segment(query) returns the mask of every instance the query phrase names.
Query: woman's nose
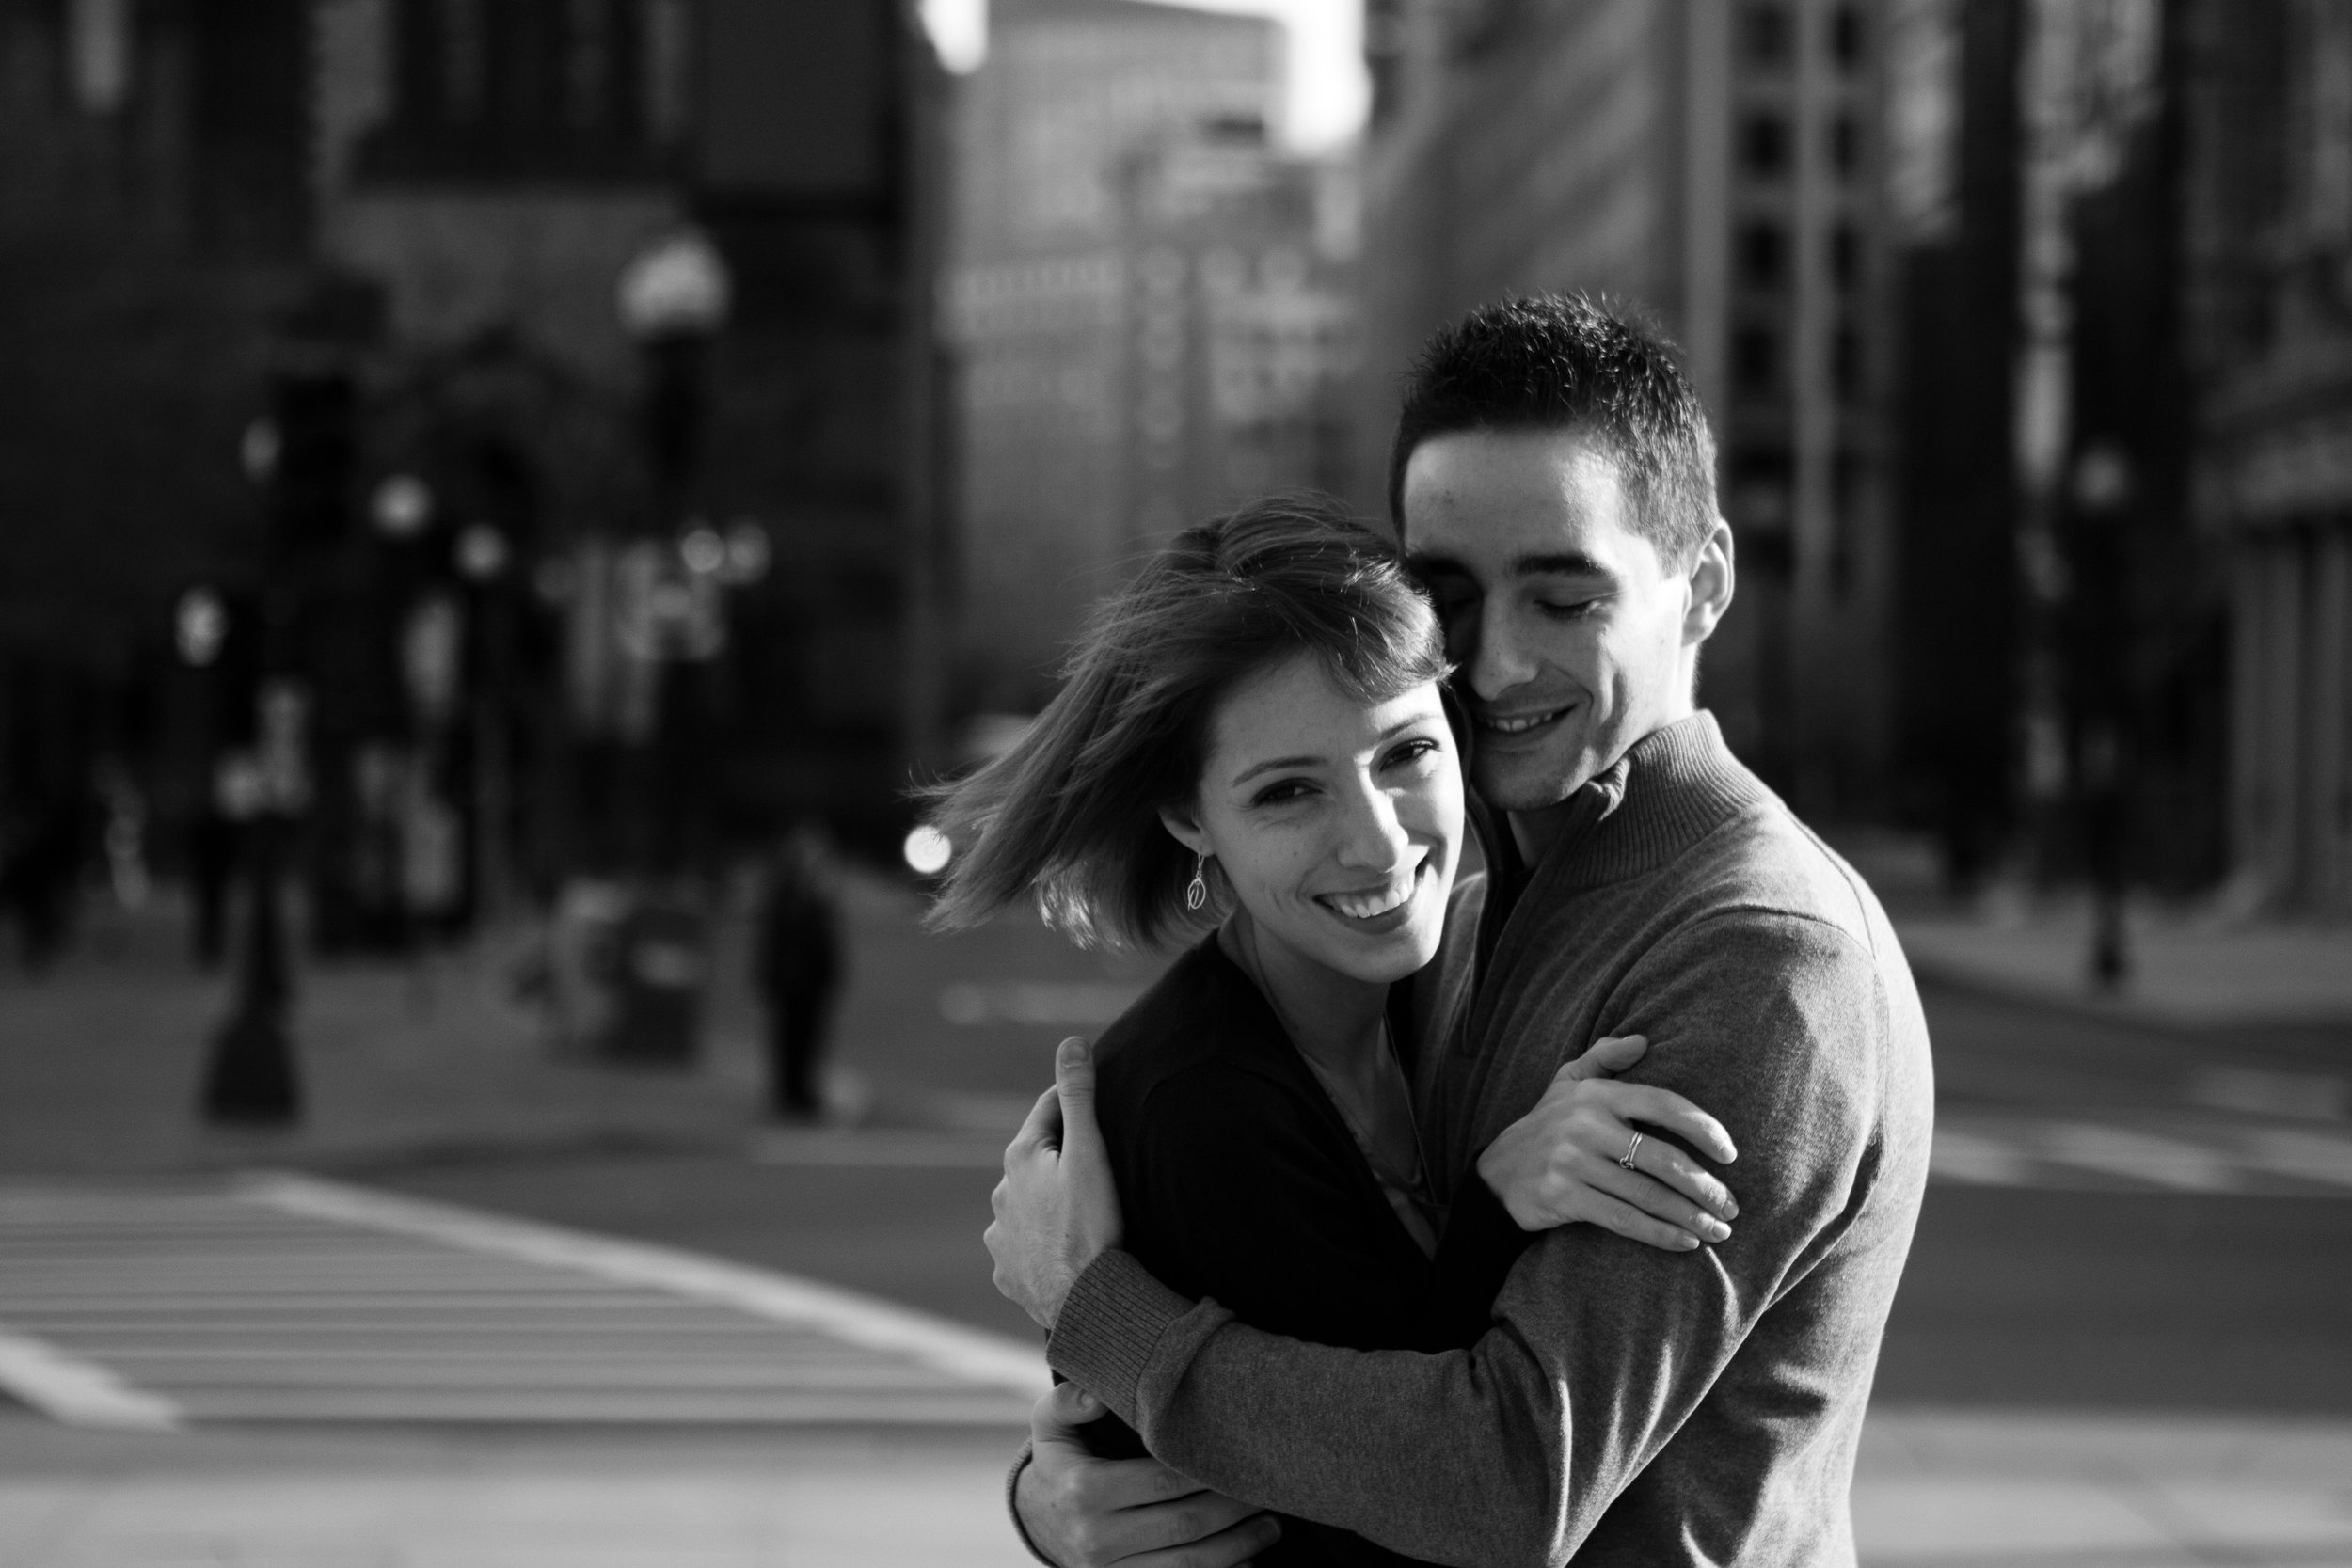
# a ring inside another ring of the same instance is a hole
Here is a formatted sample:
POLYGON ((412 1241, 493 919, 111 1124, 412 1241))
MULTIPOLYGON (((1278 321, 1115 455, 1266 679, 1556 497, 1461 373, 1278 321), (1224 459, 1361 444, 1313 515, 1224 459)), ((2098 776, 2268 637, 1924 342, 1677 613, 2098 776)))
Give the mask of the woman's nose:
POLYGON ((1350 794, 1343 812, 1338 858, 1343 865, 1382 872, 1393 870, 1402 861, 1409 846, 1409 837, 1388 793, 1365 784, 1350 794))

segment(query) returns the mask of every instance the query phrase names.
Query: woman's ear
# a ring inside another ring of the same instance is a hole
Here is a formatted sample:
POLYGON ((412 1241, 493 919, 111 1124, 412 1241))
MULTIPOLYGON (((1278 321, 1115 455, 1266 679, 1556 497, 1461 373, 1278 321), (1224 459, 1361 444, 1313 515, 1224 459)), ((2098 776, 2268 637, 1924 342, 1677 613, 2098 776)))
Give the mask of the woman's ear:
POLYGON ((1212 853, 1207 835, 1191 816, 1180 808, 1163 806, 1158 814, 1167 831, 1184 846, 1187 851, 1199 856, 1206 856, 1212 853))

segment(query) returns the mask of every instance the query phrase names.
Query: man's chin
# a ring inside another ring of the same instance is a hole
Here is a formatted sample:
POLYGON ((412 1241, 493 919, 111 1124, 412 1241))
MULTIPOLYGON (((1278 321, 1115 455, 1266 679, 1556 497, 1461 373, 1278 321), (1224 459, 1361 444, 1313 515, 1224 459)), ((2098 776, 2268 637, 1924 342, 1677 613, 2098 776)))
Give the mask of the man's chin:
POLYGON ((1510 813, 1539 812, 1561 803, 1576 792, 1590 775, 1581 766, 1581 753, 1572 752, 1564 756, 1519 756, 1503 759, 1480 755, 1474 759, 1472 783, 1488 808, 1510 813))

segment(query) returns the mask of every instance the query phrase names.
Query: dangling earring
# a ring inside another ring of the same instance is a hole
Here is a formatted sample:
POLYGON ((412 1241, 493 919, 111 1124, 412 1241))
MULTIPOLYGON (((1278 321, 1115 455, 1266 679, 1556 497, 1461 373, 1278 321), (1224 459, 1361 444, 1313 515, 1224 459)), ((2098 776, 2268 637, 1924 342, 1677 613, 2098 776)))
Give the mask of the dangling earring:
POLYGON ((1208 896, 1208 890, 1204 878, 1206 859, 1205 855, 1196 855, 1196 871, 1185 888, 1185 904, 1188 911, 1198 911, 1204 906, 1208 896))

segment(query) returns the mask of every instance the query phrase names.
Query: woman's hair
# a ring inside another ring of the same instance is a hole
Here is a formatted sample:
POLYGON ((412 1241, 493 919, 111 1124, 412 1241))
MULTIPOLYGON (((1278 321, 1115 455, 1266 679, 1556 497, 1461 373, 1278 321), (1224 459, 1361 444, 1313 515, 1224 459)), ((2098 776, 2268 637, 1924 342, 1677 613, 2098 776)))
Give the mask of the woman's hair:
POLYGON ((1065 670, 1065 685, 1018 743, 971 776, 930 790, 931 818, 957 852, 928 922, 933 928, 963 929, 1033 892, 1044 917, 1082 944, 1149 945, 1208 922, 1183 907, 1193 860, 1159 819, 1162 807, 1191 804, 1205 763, 1213 716, 1221 698, 1246 677, 1300 653, 1313 653, 1341 689, 1368 705, 1385 702, 1447 673, 1439 622, 1391 544, 1321 496, 1286 496, 1254 501, 1221 518, 1180 533, 1093 613, 1065 670))

